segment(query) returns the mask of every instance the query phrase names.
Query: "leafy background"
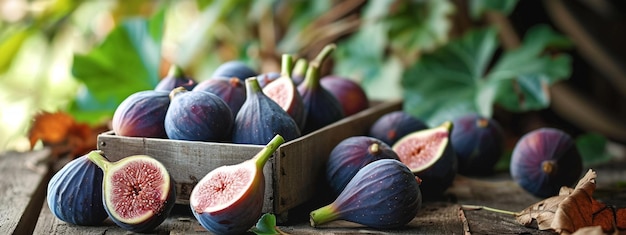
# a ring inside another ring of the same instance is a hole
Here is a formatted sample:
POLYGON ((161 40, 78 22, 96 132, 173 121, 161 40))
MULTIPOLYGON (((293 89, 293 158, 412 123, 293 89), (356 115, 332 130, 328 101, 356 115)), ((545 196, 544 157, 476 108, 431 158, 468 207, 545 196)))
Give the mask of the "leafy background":
MULTIPOLYGON (((197 80, 206 80, 219 64, 229 60, 241 60, 260 72, 279 71, 279 55, 286 53, 309 59, 328 43, 336 43, 338 47, 325 71, 350 78, 361 83, 372 100, 404 99, 404 110, 432 125, 472 112, 496 118, 507 130, 507 141, 509 149, 521 135, 540 126, 551 126, 563 129, 577 138, 580 148, 591 164, 618 154, 606 152, 612 147, 626 143, 625 72, 603 69, 612 64, 593 62, 603 58, 586 53, 579 35, 574 34, 561 23, 567 19, 556 17, 553 9, 564 9, 573 13, 591 9, 586 15, 603 14, 600 8, 582 1, 547 3, 523 1, 475 0, 462 1, 446 0, 407 1, 389 0, 372 1, 356 0, 283 1, 273 0, 256 1, 230 0, 141 1, 13 0, 0 3, 0 99, 0 151, 32 149, 27 137, 34 119, 43 112, 67 112, 76 122, 107 129, 113 111, 122 100, 134 92, 153 88, 171 64, 175 63, 197 80)), ((620 35, 612 31, 602 32, 594 30, 595 42, 601 42, 602 35, 611 35, 615 42, 602 42, 609 50, 600 51, 619 61, 620 35)), ((604 26, 621 22, 616 16, 607 22, 592 22, 604 26)), ((587 31, 594 29, 593 24, 577 24, 587 31)), ((616 9, 624 4, 609 1, 616 9)), ((583 13, 575 19, 587 19, 583 13)))

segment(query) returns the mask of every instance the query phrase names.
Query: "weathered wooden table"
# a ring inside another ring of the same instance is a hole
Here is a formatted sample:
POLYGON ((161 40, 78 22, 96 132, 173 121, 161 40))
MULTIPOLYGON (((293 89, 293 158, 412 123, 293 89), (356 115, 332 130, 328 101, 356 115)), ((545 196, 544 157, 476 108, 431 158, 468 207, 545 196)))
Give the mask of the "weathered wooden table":
MULTIPOLYGON (((447 191, 446 198, 433 202, 425 202, 417 216, 403 229, 384 231, 371 229, 346 222, 334 222, 320 228, 311 228, 308 223, 308 214, 316 205, 304 205, 289 212, 289 222, 278 227, 283 231, 292 234, 550 234, 550 233, 519 225, 512 216, 481 210, 474 211, 462 210, 460 205, 465 204, 482 205, 512 211, 519 211, 540 200, 525 192, 514 183, 506 172, 495 176, 479 179, 460 176, 456 178, 454 186, 447 191)), ((52 174, 45 162, 49 151, 43 150, 34 152, 22 153, 11 152, 0 154, 0 234, 130 234, 108 220, 102 226, 92 227, 71 225, 61 221, 52 215, 45 201, 47 183, 52 174)), ((626 188, 622 185, 626 179, 626 161, 619 161, 593 168, 598 172, 597 187, 595 197, 615 206, 626 207, 626 188)), ((151 233, 155 234, 210 234, 195 219, 186 205, 177 205, 169 218, 151 233)))

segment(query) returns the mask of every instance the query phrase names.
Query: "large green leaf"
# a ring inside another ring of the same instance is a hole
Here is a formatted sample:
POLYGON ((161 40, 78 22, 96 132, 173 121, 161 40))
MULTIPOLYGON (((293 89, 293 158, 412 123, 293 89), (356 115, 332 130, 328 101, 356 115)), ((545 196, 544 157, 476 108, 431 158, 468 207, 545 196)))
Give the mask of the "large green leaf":
POLYGON ((516 0, 472 0, 468 2, 470 3, 469 7, 470 15, 473 19, 477 19, 481 17, 487 11, 491 10, 500 12, 506 15, 510 14, 510 13, 515 7, 518 1, 516 0))
POLYGON ((32 35, 35 31, 27 27, 23 27, 15 30, 6 36, 0 39, 0 74, 6 72, 10 67, 15 57, 18 53, 22 45, 30 35, 32 35))
POLYGON ((75 78, 84 83, 84 88, 80 91, 69 110, 77 120, 94 123, 111 116, 118 105, 128 96, 137 91, 153 89, 159 80, 159 70, 161 55, 161 41, 165 13, 162 9, 150 19, 136 18, 126 20, 112 31, 102 43, 86 55, 75 55, 72 67, 72 72, 75 78))
POLYGON ((571 69, 569 57, 565 55, 543 55, 544 50, 550 46, 561 46, 566 45, 563 38, 545 26, 539 26, 530 30, 521 47, 517 49, 505 52, 497 59, 495 53, 498 48, 497 33, 496 29, 478 29, 471 32, 430 54, 426 54, 403 74, 402 82, 405 94, 405 110, 412 114, 425 120, 431 125, 436 125, 446 120, 450 120, 467 113, 476 113, 490 117, 495 102, 513 111, 523 111, 544 108, 549 104, 549 97, 547 93, 547 87, 556 81, 568 77, 571 69))

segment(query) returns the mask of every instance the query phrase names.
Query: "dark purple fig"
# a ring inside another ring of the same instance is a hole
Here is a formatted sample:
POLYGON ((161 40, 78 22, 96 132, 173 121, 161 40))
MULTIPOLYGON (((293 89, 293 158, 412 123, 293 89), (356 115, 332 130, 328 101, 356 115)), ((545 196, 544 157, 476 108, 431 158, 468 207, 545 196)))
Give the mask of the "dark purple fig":
POLYGON ((493 173, 494 167, 502 155, 504 147, 504 134, 500 126, 496 120, 487 117, 483 117, 476 114, 471 114, 455 119, 453 123, 454 127, 450 137, 451 143, 458 159, 458 170, 460 174, 469 175, 488 175, 493 173))
POLYGON ((265 94, 275 102, 292 117, 297 124, 299 129, 303 129, 305 125, 307 114, 305 113, 304 104, 301 96, 292 80, 289 76, 289 72, 291 69, 292 57, 286 53, 282 58, 281 77, 272 82, 263 88, 263 93, 265 94))
POLYGON ((424 199, 432 200, 442 196, 445 190, 451 186, 456 175, 458 164, 458 160, 450 143, 450 134, 453 128, 452 122, 447 121, 439 126, 414 132, 402 138, 395 143, 392 148, 398 155, 400 161, 407 165, 413 173, 422 179, 421 188, 424 199))
POLYGON ((330 186, 337 196, 341 192, 352 178, 361 168, 370 163, 382 159, 394 159, 399 160, 397 154, 392 150, 390 146, 379 140, 368 136, 354 136, 345 139, 334 147, 329 156, 326 166, 326 178, 330 186))
POLYGON ((562 186, 566 186, 570 187, 576 183, 582 173, 582 159, 572 138, 566 133, 560 130, 553 128, 541 128, 530 132, 523 136, 517 143, 513 151, 510 166, 510 172, 514 180, 523 188, 535 196, 545 198, 557 195, 562 186))
POLYGON ((343 110, 339 101, 320 84, 320 69, 319 67, 325 58, 335 49, 334 44, 324 48, 318 57, 323 59, 318 61, 314 61, 310 64, 304 81, 298 86, 298 90, 302 97, 305 108, 305 113, 307 113, 305 128, 303 130, 303 134, 307 134, 330 124, 341 119, 345 116, 343 110))
POLYGON ((291 77, 294 82, 294 84, 298 85, 302 83, 304 80, 308 66, 308 62, 307 60, 303 58, 299 58, 296 62, 295 66, 291 72, 291 77))
POLYGON ((222 78, 229 79, 235 77, 239 79, 243 82, 248 78, 257 76, 259 74, 243 62, 239 61, 228 61, 219 65, 211 76, 213 79, 218 78, 222 78))
POLYGON ((95 151, 88 155, 89 159, 101 168, 104 173, 102 188, 103 202, 110 219, 117 225, 126 230, 134 232, 149 232, 161 224, 169 215, 175 203, 176 194, 174 181, 171 178, 165 167, 157 160, 147 155, 135 155, 126 157, 116 162, 110 162, 99 153, 95 151))
POLYGON ((86 154, 69 162, 56 173, 52 177, 48 184, 47 191, 47 203, 53 215, 65 222, 78 225, 100 225, 108 216, 102 202, 102 187, 103 173, 98 167, 87 158, 86 154))
POLYGON ((314 227, 336 220, 344 220, 353 222, 377 229, 393 229, 402 227, 411 221, 417 214, 422 202, 420 186, 417 179, 405 165, 395 159, 383 159, 373 162, 361 168, 348 184, 335 201, 310 213, 310 224, 314 227))
POLYGON ((337 99, 341 105, 344 112, 345 116, 349 116, 357 113, 368 108, 369 106, 369 101, 367 96, 365 92, 361 86, 357 83, 347 78, 336 76, 331 75, 323 77, 320 81, 321 85, 337 99))
POLYGON ((245 86, 238 78, 232 78, 227 80, 223 79, 211 79, 205 80, 199 83, 192 91, 203 91, 211 93, 219 97, 228 104, 232 112, 233 119, 234 118, 243 104, 246 98, 245 86))
POLYGON ((220 166, 211 171, 205 176, 194 186, 189 199, 192 212, 195 217, 204 228, 215 234, 242 234, 252 227, 261 216, 264 201, 265 187, 265 180, 263 172, 264 165, 272 155, 285 140, 278 134, 258 153, 251 159, 235 165, 220 166))
POLYGON ((261 145, 266 143, 272 139, 275 135, 281 135, 287 141, 300 137, 300 131, 295 121, 279 105, 264 94, 256 79, 254 77, 246 79, 246 86, 247 98, 235 119, 232 138, 233 143, 242 144, 257 144, 261 145))
POLYGON ((147 90, 134 93, 126 98, 116 109, 111 122, 112 128, 116 135, 122 136, 160 138, 167 138, 164 126, 164 121, 166 113, 170 103, 169 92, 147 90))
POLYGON ((429 128, 425 123, 409 114, 401 110, 392 112, 388 113, 380 117, 371 127, 369 131, 369 135, 382 141, 391 146, 395 144, 397 140, 409 134, 421 130, 429 128))
POLYGON ((172 65, 166 77, 162 78, 159 82, 155 88, 156 91, 164 91, 169 92, 174 89, 178 87, 183 87, 188 90, 192 90, 197 84, 195 80, 189 77, 185 76, 184 72, 180 67, 176 65, 172 65))
POLYGON ((202 91, 188 91, 183 88, 176 88, 170 93, 171 103, 167 111, 164 124, 167 135, 170 139, 200 141, 221 141, 229 139, 233 124, 233 119, 232 112, 227 104, 220 98, 214 94, 202 91))
POLYGON ((256 77, 261 87, 265 87, 266 86, 275 80, 281 77, 281 74, 276 72, 271 72, 267 73, 261 74, 256 77))

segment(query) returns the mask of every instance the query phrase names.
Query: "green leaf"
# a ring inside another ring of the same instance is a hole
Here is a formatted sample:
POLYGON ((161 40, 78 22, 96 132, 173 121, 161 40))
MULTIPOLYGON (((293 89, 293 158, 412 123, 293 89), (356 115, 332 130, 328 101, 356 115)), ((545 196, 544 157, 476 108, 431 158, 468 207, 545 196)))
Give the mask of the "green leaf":
POLYGON ((277 228, 275 215, 271 214, 272 213, 267 213, 262 215, 260 219, 258 221, 255 227, 253 227, 250 231, 258 235, 273 235, 282 234, 280 230, 277 228))
POLYGON ((162 9, 150 19, 134 18, 126 20, 112 31, 101 44, 86 55, 75 55, 72 67, 73 76, 84 84, 84 88, 80 91, 70 108, 70 112, 77 120, 92 123, 98 122, 112 115, 118 105, 129 95, 138 91, 153 89, 159 80, 160 51, 165 13, 162 9))
POLYGON ((612 157, 606 149, 607 139, 603 135, 596 133, 586 133, 588 134, 581 135, 576 138, 576 146, 583 160, 583 164, 586 166, 592 166, 596 165, 610 161, 612 157))
POLYGON ((477 19, 481 18, 483 14, 487 11, 491 10, 500 12, 506 15, 509 15, 515 7, 518 1, 516 0, 471 0, 469 7, 470 15, 473 19, 477 19))
POLYGON ((20 28, 11 34, 1 39, 0 40, 0 57, 0 74, 6 72, 10 67, 12 63, 14 58, 17 54, 23 44, 29 36, 33 34, 34 31, 26 27, 20 28))
POLYGON ((480 29, 471 31, 458 40, 453 41, 431 54, 426 54, 416 63, 408 68, 403 75, 402 82, 405 100, 404 106, 406 111, 423 119, 431 125, 436 125, 444 121, 453 119, 463 114, 474 113, 490 117, 495 102, 512 111, 524 111, 544 108, 549 105, 548 87, 555 82, 568 77, 571 71, 569 57, 563 54, 555 55, 543 54, 547 47, 561 47, 567 45, 567 40, 545 26, 539 26, 530 30, 521 47, 515 50, 504 52, 501 57, 494 57, 498 48, 497 33, 496 29, 480 29))

